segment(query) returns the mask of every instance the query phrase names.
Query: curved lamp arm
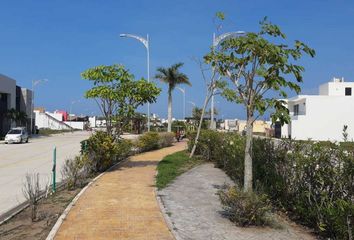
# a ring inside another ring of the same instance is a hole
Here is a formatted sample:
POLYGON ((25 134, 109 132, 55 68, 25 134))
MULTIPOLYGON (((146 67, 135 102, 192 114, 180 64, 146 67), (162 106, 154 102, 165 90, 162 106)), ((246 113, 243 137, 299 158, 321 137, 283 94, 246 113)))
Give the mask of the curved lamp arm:
POLYGON ((133 38, 139 41, 144 44, 144 45, 148 50, 149 48, 149 40, 144 38, 143 37, 131 34, 120 34, 120 37, 124 37, 133 38))

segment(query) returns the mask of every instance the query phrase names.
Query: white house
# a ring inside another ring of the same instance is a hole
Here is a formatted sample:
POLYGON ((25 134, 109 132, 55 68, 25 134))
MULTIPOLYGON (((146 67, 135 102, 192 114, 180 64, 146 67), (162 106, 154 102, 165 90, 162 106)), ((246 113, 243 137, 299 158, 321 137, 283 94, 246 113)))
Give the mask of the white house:
POLYGON ((56 130, 69 130, 74 128, 63 121, 63 117, 62 113, 55 112, 53 113, 37 110, 34 111, 35 115, 35 124, 38 128, 39 129, 46 128, 56 130))
POLYGON ((291 118, 289 125, 284 125, 281 129, 281 137, 290 137, 299 140, 308 140, 306 139, 318 140, 343 141, 343 129, 344 125, 348 125, 348 139, 354 139, 354 82, 345 82, 344 79, 333 78, 334 81, 323 84, 319 86, 319 95, 300 95, 287 100, 289 110, 291 118))

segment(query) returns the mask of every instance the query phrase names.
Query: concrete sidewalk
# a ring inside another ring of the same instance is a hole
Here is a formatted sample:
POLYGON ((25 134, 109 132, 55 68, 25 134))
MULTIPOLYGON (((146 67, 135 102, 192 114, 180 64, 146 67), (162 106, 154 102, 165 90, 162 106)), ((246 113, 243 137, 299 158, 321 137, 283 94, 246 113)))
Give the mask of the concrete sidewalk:
POLYGON ((165 156, 172 153, 186 149, 186 142, 179 142, 174 146, 133 156, 130 160, 122 164, 115 169, 105 174, 89 187, 71 210, 56 235, 55 239, 144 239, 152 239, 156 240, 163 239, 174 239, 167 226, 164 220, 155 197, 154 189, 156 169, 158 162, 165 156))

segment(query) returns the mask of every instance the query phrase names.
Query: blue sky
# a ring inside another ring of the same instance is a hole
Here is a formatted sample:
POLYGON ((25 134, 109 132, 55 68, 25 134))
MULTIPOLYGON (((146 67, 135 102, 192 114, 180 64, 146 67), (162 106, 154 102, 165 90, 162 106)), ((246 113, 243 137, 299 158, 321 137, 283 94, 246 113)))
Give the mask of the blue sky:
MULTIPOLYGON (((193 86, 187 87, 186 94, 187 101, 186 110, 189 116, 192 105, 187 102, 192 101, 201 107, 204 96, 204 84, 198 67, 192 58, 202 58, 209 50, 213 32, 217 30, 213 21, 216 11, 223 11, 226 15, 227 19, 221 32, 240 30, 247 31, 258 31, 258 21, 267 15, 273 23, 278 24, 286 34, 289 42, 297 39, 302 40, 317 51, 315 59, 305 58, 300 62, 306 69, 302 86, 304 93, 316 93, 318 85, 329 80, 334 76, 343 77, 349 81, 354 81, 354 1, 330 0, 265 1, 261 0, 244 1, 238 0, 177 0, 173 1, 159 0, 104 0, 35 0, 20 1, 16 0, 1 0, 0 19, 0 72, 17 80, 19 85, 30 88, 32 79, 49 79, 47 83, 37 86, 36 91, 36 106, 43 106, 48 110, 62 109, 69 111, 71 102, 81 100, 72 106, 73 112, 79 114, 99 113, 95 103, 83 98, 84 91, 90 88, 90 83, 81 79, 80 72, 92 66, 103 64, 122 63, 138 78, 146 76, 146 52, 142 44, 134 40, 118 38, 120 33, 131 33, 145 36, 148 32, 151 40, 151 76, 155 75, 155 69, 159 66, 168 66, 177 62, 185 62, 182 70, 189 76, 193 86)), ((218 97, 216 106, 224 118, 245 118, 243 107, 229 103, 218 97)), ((167 110, 166 86, 157 83, 164 89, 157 103, 152 105, 152 111, 165 118, 167 110)), ((182 117, 182 94, 176 90, 173 96, 174 117, 182 117)))

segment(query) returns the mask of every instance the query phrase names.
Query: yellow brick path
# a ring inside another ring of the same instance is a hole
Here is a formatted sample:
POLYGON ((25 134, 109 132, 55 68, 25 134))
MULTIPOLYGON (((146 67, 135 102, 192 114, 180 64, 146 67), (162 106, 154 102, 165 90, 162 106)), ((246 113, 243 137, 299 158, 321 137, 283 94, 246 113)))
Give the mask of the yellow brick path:
POLYGON ((170 240, 174 239, 165 222, 156 201, 154 190, 156 166, 163 157, 169 154, 185 149, 186 145, 185 142, 180 142, 174 146, 133 156, 130 160, 117 167, 117 168, 105 174, 89 187, 69 213, 67 217, 61 226, 55 238, 59 240, 63 239, 67 240, 74 239, 93 239, 97 240, 102 239, 110 239, 163 240, 170 240))

